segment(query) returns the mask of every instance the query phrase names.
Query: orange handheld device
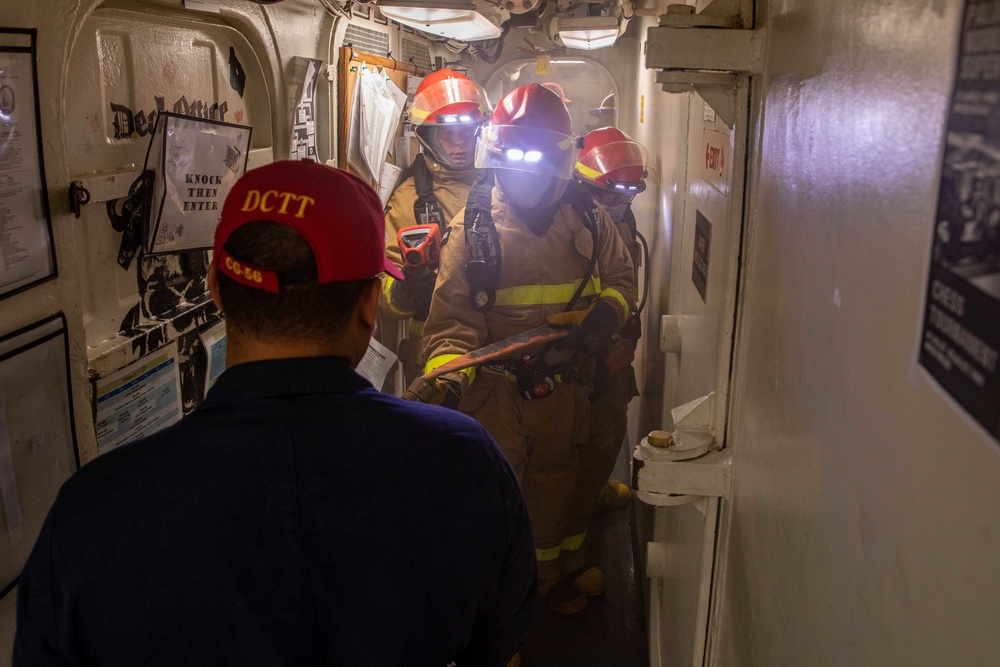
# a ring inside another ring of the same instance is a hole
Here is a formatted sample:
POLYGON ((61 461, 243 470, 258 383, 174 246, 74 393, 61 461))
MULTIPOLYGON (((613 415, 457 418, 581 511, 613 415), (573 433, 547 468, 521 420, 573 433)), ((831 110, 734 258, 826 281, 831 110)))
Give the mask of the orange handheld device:
POLYGON ((425 224, 405 227, 400 229, 397 236, 398 245, 402 255, 404 265, 413 268, 436 265, 439 259, 441 247, 441 233, 437 224, 425 224))

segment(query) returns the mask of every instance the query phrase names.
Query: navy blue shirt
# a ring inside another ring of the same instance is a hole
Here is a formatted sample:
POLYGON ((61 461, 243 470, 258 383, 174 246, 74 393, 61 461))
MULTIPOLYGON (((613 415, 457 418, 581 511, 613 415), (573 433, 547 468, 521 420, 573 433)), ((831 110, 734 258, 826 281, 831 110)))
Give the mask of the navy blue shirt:
POLYGON ((530 523, 516 478, 496 444, 477 422, 454 411, 409 402, 377 392, 341 358, 323 357, 245 363, 226 370, 199 408, 174 426, 96 458, 65 483, 20 578, 14 665, 325 665, 380 666, 505 665, 520 643, 530 619, 535 585, 535 562, 530 523))

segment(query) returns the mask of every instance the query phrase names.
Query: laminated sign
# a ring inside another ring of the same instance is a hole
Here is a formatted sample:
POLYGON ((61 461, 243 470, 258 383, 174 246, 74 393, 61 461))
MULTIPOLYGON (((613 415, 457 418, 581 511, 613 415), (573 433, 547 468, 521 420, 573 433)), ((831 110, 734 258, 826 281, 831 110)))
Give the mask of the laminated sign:
POLYGON ((215 120, 190 117, 164 112, 159 114, 147 154, 144 171, 151 188, 148 194, 144 248, 147 255, 179 252, 211 248, 225 199, 232 186, 245 172, 252 128, 215 120))
POLYGON ((932 247, 918 359, 921 365, 959 406, 996 440, 1000 440, 1000 251, 1000 40, 996 39, 1000 23, 1000 0, 967 0, 962 24, 957 69, 945 133, 937 206, 933 220, 932 247))

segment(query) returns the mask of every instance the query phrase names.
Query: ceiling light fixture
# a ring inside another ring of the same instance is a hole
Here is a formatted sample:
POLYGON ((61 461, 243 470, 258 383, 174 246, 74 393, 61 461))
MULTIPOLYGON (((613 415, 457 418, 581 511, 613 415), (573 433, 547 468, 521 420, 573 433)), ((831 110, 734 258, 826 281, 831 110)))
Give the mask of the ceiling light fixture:
POLYGON ((380 0, 377 5, 385 16, 397 22, 421 31, 447 38, 464 41, 475 41, 498 38, 501 33, 499 17, 493 6, 479 0, 380 0))
POLYGON ((616 17, 607 16, 605 17, 584 17, 580 18, 570 17, 560 19, 558 25, 558 36, 566 47, 584 50, 592 50, 612 46, 617 39, 619 32, 619 23, 616 17))

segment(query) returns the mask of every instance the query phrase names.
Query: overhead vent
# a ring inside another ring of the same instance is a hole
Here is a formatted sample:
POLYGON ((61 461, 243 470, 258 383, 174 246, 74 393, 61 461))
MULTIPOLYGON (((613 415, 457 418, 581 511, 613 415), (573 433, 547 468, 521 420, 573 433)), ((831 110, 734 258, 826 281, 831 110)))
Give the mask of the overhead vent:
POLYGON ((390 51, 389 40, 389 35, 380 31, 354 25, 349 25, 346 31, 342 46, 346 46, 351 45, 353 49, 377 55, 384 55, 390 51))
POLYGON ((413 40, 402 38, 401 42, 402 50, 402 61, 411 62, 418 67, 426 69, 430 69, 431 65, 431 60, 429 48, 426 44, 413 40))

